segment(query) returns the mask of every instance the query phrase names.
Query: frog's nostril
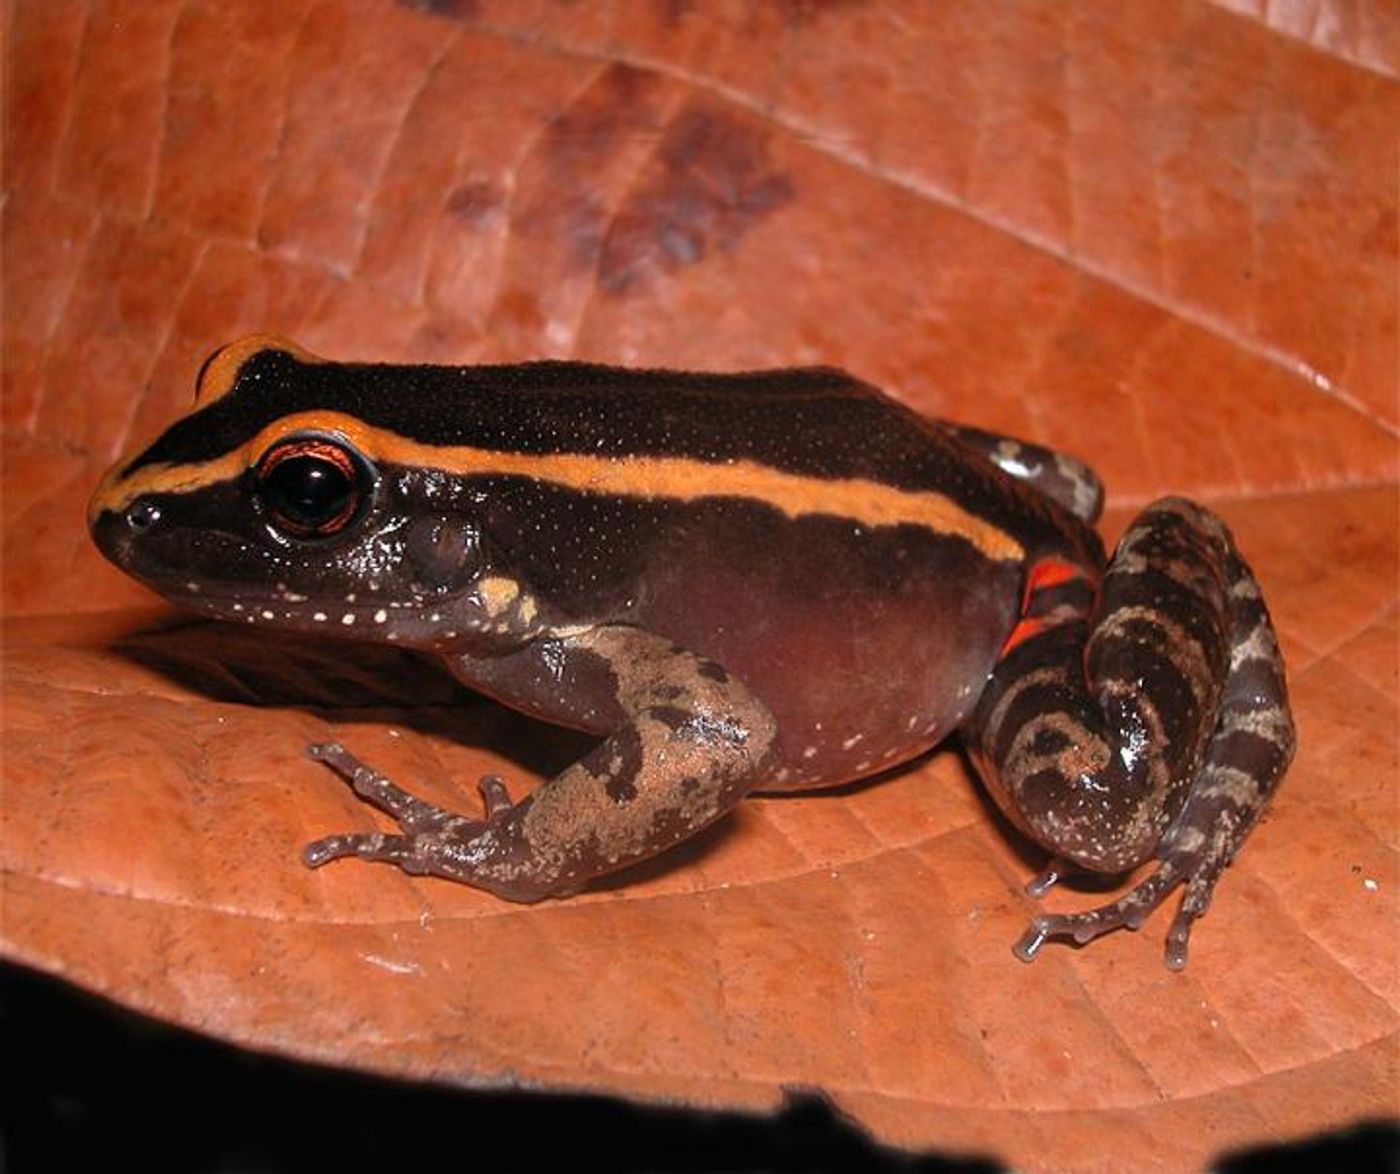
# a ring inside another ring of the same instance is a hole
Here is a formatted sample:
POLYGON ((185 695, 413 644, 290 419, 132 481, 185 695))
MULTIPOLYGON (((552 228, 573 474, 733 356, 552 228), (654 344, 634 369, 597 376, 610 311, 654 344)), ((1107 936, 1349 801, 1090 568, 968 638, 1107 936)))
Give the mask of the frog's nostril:
POLYGON ((149 530, 160 520, 161 512, 158 506, 146 500, 138 500, 128 510, 126 514, 127 525, 132 530, 138 533, 143 533, 149 530))

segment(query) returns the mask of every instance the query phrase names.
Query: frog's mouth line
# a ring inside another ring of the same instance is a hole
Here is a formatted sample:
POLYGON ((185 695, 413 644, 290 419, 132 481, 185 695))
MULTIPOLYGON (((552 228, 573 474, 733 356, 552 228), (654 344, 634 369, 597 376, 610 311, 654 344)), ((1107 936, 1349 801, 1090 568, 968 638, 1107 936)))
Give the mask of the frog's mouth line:
MULTIPOLYGON (((223 622, 270 626, 292 631, 315 632, 346 638, 389 642, 412 648, 427 649, 457 646, 462 642, 503 634, 508 627, 484 614, 454 615, 444 600, 436 608, 431 601, 343 600, 333 606, 290 591, 253 598, 249 593, 205 588, 192 582, 161 589, 162 596, 177 607, 223 622)), ((519 633, 521 641, 537 638, 541 633, 519 633)), ((566 632, 585 631, 586 624, 566 632)))

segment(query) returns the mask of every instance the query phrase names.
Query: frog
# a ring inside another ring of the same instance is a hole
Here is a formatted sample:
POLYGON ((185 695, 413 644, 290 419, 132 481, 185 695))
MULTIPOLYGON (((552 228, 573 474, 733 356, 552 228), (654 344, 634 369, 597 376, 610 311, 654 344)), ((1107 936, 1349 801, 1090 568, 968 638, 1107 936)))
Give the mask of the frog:
POLYGON ((1202 504, 1167 496, 1144 507, 1109 554, 1097 531, 1104 486, 1084 461, 1013 436, 920 415, 888 393, 832 367, 716 372, 633 369, 568 360, 461 366, 331 361, 267 333, 219 348, 199 370, 193 406, 153 441, 108 470, 89 501, 90 535, 110 562, 175 605, 224 621, 396 645, 436 659, 469 688, 541 721, 591 734, 592 749, 516 802, 498 776, 479 780, 482 811, 469 814, 425 802, 332 740, 307 748, 394 827, 329 833, 303 850, 309 868, 350 857, 465 884, 516 903, 566 896, 690 840, 752 794, 798 793, 895 773, 955 734, 1004 817, 1046 857, 1026 889, 1034 899, 1070 875, 1123 886, 1117 898, 1079 912, 1036 913, 1012 949, 1029 962, 1050 939, 1084 945, 1120 928, 1137 929, 1179 887, 1183 893, 1166 935, 1165 965, 1178 971, 1219 879, 1265 811, 1293 755, 1296 739, 1277 636, 1257 580, 1224 523, 1202 504))

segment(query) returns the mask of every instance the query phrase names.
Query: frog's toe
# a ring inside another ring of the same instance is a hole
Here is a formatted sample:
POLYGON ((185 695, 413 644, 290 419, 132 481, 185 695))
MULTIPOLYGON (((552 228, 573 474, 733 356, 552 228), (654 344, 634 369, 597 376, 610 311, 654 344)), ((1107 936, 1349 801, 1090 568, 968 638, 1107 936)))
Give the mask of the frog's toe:
POLYGON ((1188 958, 1189 935, 1194 924, 1208 909, 1214 887, 1228 863, 1228 856, 1222 851, 1193 857, 1188 865, 1179 866, 1189 873, 1181 905, 1168 932, 1165 959, 1167 967, 1174 970, 1184 969, 1188 958))
POLYGON ((1025 892, 1033 898, 1043 897, 1049 890, 1064 879, 1071 869, 1070 863, 1064 858, 1056 856, 1051 859, 1041 873, 1026 883, 1025 892))
POLYGON ((484 775, 478 781, 478 788, 484 804, 486 820, 490 821, 494 816, 510 810, 514 805, 503 780, 498 775, 484 775))
MULTIPOLYGON (((386 776, 368 765, 336 742, 313 744, 307 748, 308 756, 327 765, 349 783, 357 796, 394 819, 404 831, 413 834, 437 832, 449 828, 462 828, 475 825, 475 821, 420 799, 401 788, 386 776)), ((487 818, 499 808, 499 796, 487 793, 483 782, 483 795, 487 804, 487 818)), ((497 778, 496 782, 503 793, 504 787, 497 778)), ((362 853, 344 851, 341 855, 362 853)), ((510 806, 508 795, 504 806, 510 806)))
POLYGON ((344 833, 324 837, 306 845, 302 854, 303 861, 309 868, 318 868, 333 860, 349 856, 376 858, 387 848, 389 840, 403 840, 403 836, 390 836, 383 833, 344 833))
POLYGON ((408 873, 420 873, 427 871, 420 838, 416 836, 379 833, 345 833, 325 837, 307 845, 303 851, 303 861, 308 867, 315 868, 336 859, 352 856, 366 860, 392 862, 408 873))
POLYGON ((1115 905, 1080 913, 1045 915, 1034 918, 1029 928, 1013 946, 1013 953, 1024 962, 1032 961, 1046 941, 1055 938, 1070 938, 1078 945, 1084 945, 1104 934, 1119 928, 1137 928, 1115 905))

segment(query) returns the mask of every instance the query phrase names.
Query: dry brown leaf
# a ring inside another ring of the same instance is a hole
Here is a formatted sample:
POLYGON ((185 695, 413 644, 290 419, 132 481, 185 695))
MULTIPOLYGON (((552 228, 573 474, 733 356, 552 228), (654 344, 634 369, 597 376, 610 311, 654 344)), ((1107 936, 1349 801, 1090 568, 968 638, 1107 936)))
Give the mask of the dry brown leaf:
POLYGON ((7 6, 4 421, 4 943, 8 955, 161 1017, 246 1045, 365 1069, 476 1084, 521 1082, 723 1106, 772 1107, 788 1085, 819 1087, 879 1137, 907 1146, 991 1151, 1024 1168, 1192 1166, 1225 1147, 1307 1132, 1395 1108, 1397 611, 1395 127, 1400 126, 1400 24, 1383 4, 1156 3, 1150 5, 611 2, 15 0, 7 6), (951 751, 880 783, 822 797, 753 801, 694 845, 576 899, 524 909, 460 887, 349 862, 310 874, 297 861, 304 841, 372 818, 301 749, 330 732, 429 797, 471 809, 476 775, 502 769, 518 794, 578 751, 578 740, 477 701, 428 665, 379 651, 264 639, 172 617, 98 559, 83 531, 84 499, 105 464, 184 407, 200 359, 218 343, 270 328, 338 358, 472 361, 559 355, 624 363, 725 368, 834 362, 927 410, 1029 435, 1091 458, 1112 487, 1112 533, 1151 495, 1181 490, 1217 506, 1265 582, 1290 664, 1302 749, 1270 817, 1227 876, 1181 976, 1162 969, 1159 924, 1022 966, 1008 952, 1032 908, 1020 890, 1036 859, 993 818, 951 751))

